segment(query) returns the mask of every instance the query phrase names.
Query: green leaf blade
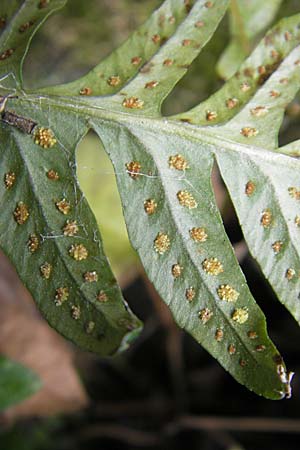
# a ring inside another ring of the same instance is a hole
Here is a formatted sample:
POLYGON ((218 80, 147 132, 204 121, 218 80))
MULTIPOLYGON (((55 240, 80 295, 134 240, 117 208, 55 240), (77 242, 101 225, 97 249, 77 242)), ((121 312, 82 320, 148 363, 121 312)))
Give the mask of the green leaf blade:
MULTIPOLYGON (((74 151, 76 143, 86 131, 85 126, 78 120, 76 129, 72 131, 72 119, 63 121, 62 128, 56 116, 55 135, 57 142, 51 149, 43 148, 35 143, 36 136, 28 135, 5 124, 1 125, 1 179, 6 180, 8 174, 14 174, 15 180, 10 188, 2 182, 0 197, 2 216, 0 234, 1 246, 14 264, 23 282, 31 292, 44 316, 54 328, 83 348, 106 355, 116 352, 124 336, 141 325, 124 303, 120 290, 112 274, 107 260, 104 254, 100 235, 95 219, 76 181, 74 151), (20 205, 26 208, 26 217, 20 221, 20 205), (48 174, 50 169, 58 178, 50 178, 48 174)), ((40 124, 49 122, 50 118, 29 109, 25 111, 40 124)))
POLYGON ((162 4, 156 11, 154 11, 147 21, 143 24, 119 47, 84 76, 70 83, 45 88, 44 91, 50 94, 59 95, 79 95, 86 88, 91 88, 91 95, 97 96, 102 95, 112 95, 118 91, 133 77, 139 72, 148 61, 158 50, 163 41, 173 35, 176 29, 186 16, 190 7, 181 0, 166 0, 162 4))
POLYGON ((280 20, 266 35, 262 40, 257 47, 241 66, 236 74, 226 82, 222 88, 207 99, 189 111, 171 117, 177 119, 199 125, 213 125, 228 121, 236 115, 250 100, 277 68, 284 58, 286 58, 300 43, 299 27, 300 19, 300 15, 298 14, 291 17, 280 20), (208 121, 207 111, 213 111, 216 113, 213 121, 208 121))
POLYGON ((272 150, 278 148, 278 134, 283 119, 285 108, 294 98, 300 87, 300 46, 297 46, 285 59, 275 72, 257 92, 254 96, 235 117, 223 126, 219 128, 220 132, 234 141, 243 143, 247 140, 253 145, 272 150))
POLYGON ((280 148, 275 149, 275 151, 280 153, 295 157, 299 157, 300 155, 300 140, 298 140, 291 142, 291 143, 284 146, 278 147, 280 148))
POLYGON ((300 323, 299 289, 300 247, 300 232, 297 218, 300 214, 299 200, 297 198, 300 162, 282 155, 274 155, 264 152, 260 155, 258 151, 238 153, 227 151, 216 156, 223 177, 235 206, 244 235, 250 251, 259 264, 278 297, 298 322, 300 323), (231 167, 243 167, 243 171, 233 175, 231 167), (250 189, 249 183, 253 184, 250 189), (269 221, 263 220, 269 218, 269 221))
MULTIPOLYGON (((0 230, 1 245, 16 267, 24 283, 28 286, 49 323, 64 335, 86 349, 106 355, 127 347, 139 330, 139 323, 124 303, 105 256, 95 219, 82 194, 76 180, 75 147, 90 127, 98 133, 114 164, 129 234, 151 280, 170 309, 177 323, 186 330, 205 348, 241 383, 258 394, 273 400, 290 396, 291 374, 287 373, 282 359, 267 334, 265 318, 252 296, 225 232, 216 204, 210 177, 215 157, 233 198, 250 247, 281 299, 298 319, 298 308, 295 298, 298 288, 297 274, 299 261, 297 228, 292 228, 293 214, 297 214, 300 189, 297 184, 298 171, 293 159, 274 153, 296 151, 289 146, 278 150, 277 137, 285 106, 299 88, 299 74, 295 58, 299 48, 299 15, 280 22, 266 37, 234 77, 215 95, 192 110, 169 120, 161 117, 160 105, 215 30, 228 5, 228 0, 217 2, 167 0, 142 29, 146 34, 138 40, 138 33, 107 60, 100 75, 97 70, 69 85, 45 89, 35 95, 17 91, 18 99, 2 99, 0 134, 2 187, 0 191, 0 204, 3 214, 0 230), (245 177, 260 176, 264 188, 257 191, 258 197, 245 198, 245 177), (37 145, 50 127, 55 137, 48 149, 37 145), (126 61, 118 85, 110 86, 109 80, 126 61), (133 65, 131 52, 144 49, 143 59, 133 65), (283 241, 282 254, 272 255, 274 240, 283 241), (42 268, 45 262, 51 263, 53 277, 45 277, 42 268), (76 232, 65 234, 68 219, 76 223, 76 232), (286 87, 282 95, 269 95, 279 83, 286 87), (252 114, 256 107, 266 105, 268 115, 252 114), (27 117, 37 123, 32 132, 26 131, 27 117), (282 175, 294 184, 288 186, 276 179, 282 175), (158 37, 152 33, 149 24, 162 30, 158 37), (49 169, 60 176, 54 180, 47 176, 49 169), (214 125, 222 122, 226 125, 198 127, 193 124, 214 125), (235 180, 230 169, 232 164, 238 173, 235 180), (259 249, 264 248, 266 255, 260 258, 259 249), (90 94, 113 94, 101 98, 90 94), (228 100, 237 99, 237 103, 229 106, 228 100), (10 187, 11 171, 16 177, 10 187), (271 173, 273 163, 279 166, 271 173), (164 10, 164 22, 159 14, 164 10), (257 233, 260 245, 254 240, 257 233), (192 124, 179 123, 178 119, 192 124)), ((5 67, 2 79, 6 80, 5 67)))
MULTIPOLYGON (((159 115, 162 102, 171 91, 175 85, 185 74, 189 66, 210 39, 223 16, 228 5, 228 0, 223 0, 210 4, 204 0, 197 0, 188 14, 183 2, 166 2, 151 17, 148 22, 117 50, 88 74, 74 83, 43 90, 50 94, 78 95, 81 89, 88 88, 93 84, 94 88, 90 90, 89 95, 99 95, 112 94, 122 86, 121 92, 111 97, 110 105, 122 110, 124 98, 139 98, 142 108, 148 114, 159 115), (137 40, 143 47, 138 48, 137 57, 146 64, 140 68, 138 73, 128 64, 131 59, 126 54, 132 55, 137 40), (165 16, 164 24, 170 22, 170 18, 176 18, 176 28, 170 26, 159 29, 156 24, 165 16), (149 32, 153 23, 159 33, 149 32), (110 86, 110 82, 117 83, 119 87, 110 86), (132 80, 125 84, 135 73, 136 75, 132 80), (106 71, 103 75, 101 67, 105 67, 106 71), (172 56, 177 48, 176 59, 172 56), (110 77, 107 71, 111 67, 110 77), (140 39, 142 33, 146 38, 140 39)), ((130 112, 135 113, 134 105, 130 112)), ((141 111, 136 111, 138 115, 141 111)))
POLYGON ((223 16, 228 5, 228 0, 221 0, 217 2, 208 2, 204 0, 197 0, 188 15, 178 27, 176 31, 164 44, 153 57, 148 60, 147 64, 133 80, 128 83, 120 94, 117 94, 110 99, 111 107, 116 106, 117 110, 123 105, 123 110, 130 108, 132 113, 140 114, 139 108, 144 110, 144 114, 156 116, 160 115, 161 104, 177 83, 186 73, 189 66, 212 36, 216 28, 223 16), (126 105, 126 99, 133 99, 135 98, 139 100, 140 106, 133 106, 126 105), (176 51, 176 58, 173 57, 176 51))
POLYGON ((178 325, 186 330, 205 348, 241 383, 257 393, 276 400, 283 396, 284 386, 278 375, 278 352, 267 335, 264 315, 256 304, 248 288, 223 227, 214 199, 210 179, 213 160, 212 148, 204 144, 200 147, 189 140, 183 139, 170 133, 151 132, 144 126, 127 127, 104 121, 100 123, 93 121, 92 125, 101 138, 114 164, 130 240, 138 253, 150 279, 163 299, 169 307, 178 325), (176 155, 176 149, 180 149, 189 164, 189 169, 183 172, 175 170, 168 163, 170 157, 176 155), (189 209, 179 204, 177 194, 181 191, 188 191, 197 202, 199 206, 189 209), (220 300, 218 289, 222 286, 228 286, 239 291, 239 297, 233 301, 220 300), (205 262, 214 258, 222 263, 223 273, 214 274, 204 270, 205 262), (196 227, 204 229, 208 236, 202 243, 192 240, 190 232, 196 227), (131 160, 141 164, 140 175, 133 178, 125 167, 131 160), (148 215, 145 210, 145 201, 151 199, 158 205, 153 214, 148 215), (236 311, 247 311, 247 320, 241 324, 233 319, 236 311), (181 274, 176 278, 173 273, 174 266, 181 267, 181 274), (158 235, 165 236, 165 240, 159 246, 158 235), (123 150, 122 155, 118 153, 119 145, 123 150), (249 333, 255 335, 255 339, 249 338, 249 333), (118 144, 114 139, 118 136, 118 144))

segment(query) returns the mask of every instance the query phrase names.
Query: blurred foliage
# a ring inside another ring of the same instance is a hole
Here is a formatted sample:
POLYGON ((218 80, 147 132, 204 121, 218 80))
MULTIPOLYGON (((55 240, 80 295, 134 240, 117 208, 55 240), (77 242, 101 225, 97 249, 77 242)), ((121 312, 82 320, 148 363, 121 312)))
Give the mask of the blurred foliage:
POLYGON ((48 420, 43 422, 39 421, 38 426, 34 421, 30 424, 12 426, 12 427, 1 434, 1 448, 8 450, 53 450, 53 438, 56 434, 58 427, 62 425, 62 419, 46 419, 48 420))
POLYGON ((94 133, 90 132, 83 140, 80 144, 77 150, 77 161, 78 167, 77 171, 81 188, 86 196, 99 224, 104 241, 104 246, 110 259, 115 274, 120 277, 126 282, 126 273, 132 265, 137 263, 137 258, 134 251, 129 242, 125 224, 122 213, 122 209, 113 169, 108 157, 99 139, 94 133))
POLYGON ((34 394, 41 387, 41 383, 38 377, 32 371, 17 363, 1 355, 0 356, 0 411, 20 402, 34 394))

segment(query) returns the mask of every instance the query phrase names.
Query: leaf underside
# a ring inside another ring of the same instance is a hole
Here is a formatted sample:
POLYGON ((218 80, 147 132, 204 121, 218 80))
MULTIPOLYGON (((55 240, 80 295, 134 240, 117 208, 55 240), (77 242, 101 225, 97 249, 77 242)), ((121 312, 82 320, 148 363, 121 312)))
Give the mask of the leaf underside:
MULTIPOLYGON (((23 283, 28 287, 41 311, 51 325, 67 338, 71 339, 85 349, 107 355, 117 351, 122 341, 136 328, 140 328, 140 324, 123 300, 122 295, 104 254, 101 239, 95 218, 79 188, 76 176, 75 150, 78 143, 88 130, 84 119, 69 117, 59 111, 55 112, 38 110, 27 112, 25 106, 20 113, 25 127, 28 116, 38 124, 36 129, 50 128, 55 131, 56 144, 50 149, 44 148, 35 143, 34 135, 23 133, 15 128, 0 122, 1 142, 1 179, 5 181, 12 173, 16 180, 12 186, 2 183, 0 236, 2 248, 14 264, 23 283), (21 204, 29 216, 21 224, 17 216, 21 204), (82 255, 81 259, 75 259, 74 248, 82 255)), ((23 7, 26 20, 34 5, 37 11, 45 11, 45 15, 50 14, 49 5, 41 9, 37 8, 38 2, 24 2, 23 7)), ((18 23, 22 22, 19 16, 24 20, 21 9, 16 16, 18 23)), ((4 81, 10 81, 14 78, 9 71, 4 81)), ((66 2, 53 2, 53 7, 62 6, 66 2)), ((11 27, 15 29, 14 20, 11 27)))
MULTIPOLYGON (((17 128, 15 123, 1 123, 1 178, 7 181, 6 174, 14 172, 15 180, 12 187, 3 182, 0 194, 2 217, 0 228, 1 246, 11 259, 50 324, 67 337, 86 349, 105 354, 114 353, 125 339, 129 341, 141 325, 124 303, 103 251, 101 240, 94 217, 76 181, 75 148, 90 127, 99 135, 114 166, 129 235, 150 279, 170 309, 178 325, 186 330, 205 348, 241 383, 257 393, 271 399, 278 399, 290 394, 289 378, 281 358, 267 334, 265 318, 251 294, 224 229, 211 184, 211 170, 215 160, 231 196, 250 250, 281 301, 299 322, 299 207, 300 189, 297 185, 298 161, 288 155, 298 151, 295 147, 278 148, 278 132, 286 106, 296 94, 300 84, 299 15, 283 20, 270 31, 234 76, 214 95, 191 110, 171 118, 163 118, 160 112, 161 104, 212 35, 228 6, 228 0, 219 2, 166 0, 147 22, 122 46, 83 78, 68 84, 25 93, 19 90, 19 84, 6 84, 17 77, 19 65, 0 61, 2 94, 17 91, 19 99, 9 99, 6 105, 18 115, 38 123, 30 135, 17 128), (40 127, 51 129, 56 137, 49 149, 37 144, 40 127), (29 216, 23 224, 17 223, 20 201, 28 207, 29 216), (66 220, 75 221, 78 228, 73 235, 66 235, 66 220), (46 261, 53 269, 49 278, 41 277, 41 269, 46 261), (39 245, 35 252, 27 242, 32 234, 38 237, 39 245), (60 301, 58 288, 67 288, 67 297, 60 301), (46 175, 50 169, 59 175, 57 180, 46 175), (61 201, 67 201, 68 209, 58 207, 61 201), (74 248, 80 248, 80 258, 75 257, 74 248)), ((33 2, 24 2, 23 10, 29 12, 33 2)), ((16 30, 14 18, 7 29, 16 30)))

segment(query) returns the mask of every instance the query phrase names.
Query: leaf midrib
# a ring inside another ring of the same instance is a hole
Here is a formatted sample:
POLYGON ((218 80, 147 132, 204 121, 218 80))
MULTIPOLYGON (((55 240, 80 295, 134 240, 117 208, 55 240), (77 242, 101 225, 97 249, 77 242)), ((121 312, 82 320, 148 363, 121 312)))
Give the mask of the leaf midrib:
MULTIPOLYGON (((165 117, 157 118, 133 115, 125 111, 112 111, 101 105, 90 105, 91 101, 99 102, 100 99, 105 103, 109 97, 104 98, 96 97, 83 100, 75 97, 38 96, 33 94, 20 98, 20 103, 24 102, 38 105, 42 110, 44 105, 49 111, 49 105, 54 108, 64 111, 68 114, 76 114, 81 116, 86 119, 88 125, 92 128, 92 124, 88 124, 88 118, 97 119, 108 123, 113 122, 126 127, 126 129, 135 135, 134 129, 138 127, 148 132, 168 134, 172 136, 176 135, 184 139, 207 146, 212 153, 216 155, 229 151, 244 155, 248 158, 258 159, 276 164, 276 160, 282 162, 282 158, 291 169, 295 169, 295 158, 279 153, 277 148, 274 152, 256 146, 238 143, 231 140, 223 136, 220 132, 223 126, 208 126, 204 127, 193 125, 180 123, 179 121, 171 120, 165 117)), ((188 252, 189 256, 193 260, 188 252)))
MULTIPOLYGON (((259 158, 276 163, 277 159, 284 158, 287 164, 294 168, 295 158, 279 152, 280 148, 275 149, 271 151, 251 144, 251 138, 248 144, 237 143, 222 134, 222 126, 198 126, 190 124, 184 124, 179 121, 171 120, 166 117, 155 118, 142 115, 142 110, 140 115, 134 115, 124 111, 114 111, 98 105, 92 105, 83 101, 77 97, 61 97, 31 94, 19 98, 19 104, 26 103, 37 105, 43 110, 43 102, 45 102, 45 110, 49 111, 49 106, 73 114, 77 114, 88 120, 89 117, 110 121, 125 125, 129 128, 138 126, 144 128, 161 132, 166 134, 177 135, 185 139, 203 143, 212 147, 212 153, 219 153, 229 150, 259 158), (75 102, 71 103, 72 99, 75 102)), ((95 97, 95 102, 99 101, 100 97, 95 97)))

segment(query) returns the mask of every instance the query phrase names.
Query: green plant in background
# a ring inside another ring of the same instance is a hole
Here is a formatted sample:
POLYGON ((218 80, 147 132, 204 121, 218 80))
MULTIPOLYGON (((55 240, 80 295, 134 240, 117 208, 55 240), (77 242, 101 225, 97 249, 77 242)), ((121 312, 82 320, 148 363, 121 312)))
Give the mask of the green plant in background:
POLYGON ((40 382, 37 376, 25 367, 2 356, 0 356, 0 411, 1 411, 14 404, 20 402, 35 393, 40 387, 40 382))
POLYGON ((265 2, 241 0, 231 0, 230 5, 231 14, 229 15, 230 23, 231 41, 219 60, 217 67, 218 72, 221 77, 227 79, 236 72, 246 56, 248 56, 261 32, 265 30, 273 21, 283 0, 269 0, 265 2))
POLYGON ((132 248, 129 241, 124 221, 117 187, 112 168, 109 160, 97 136, 89 133, 78 146, 76 158, 77 164, 77 174, 80 185, 100 226, 101 233, 103 237, 105 250, 109 256, 110 263, 117 279, 127 283, 131 276, 134 276, 138 268, 138 264, 137 257, 132 248))
POLYGON ((299 322, 299 227, 300 223, 298 173, 298 142, 279 148, 277 139, 285 108, 298 91, 300 83, 300 14, 284 20, 271 29, 235 75, 215 94, 189 111, 169 117, 161 116, 161 105, 215 31, 230 4, 228 0, 212 1, 166 0, 126 42, 85 76, 71 83, 29 91, 24 89, 21 73, 23 61, 33 34, 48 15, 65 4, 65 0, 1 2, 0 11, 2 33, 0 38, 1 148, 1 247, 11 260, 51 326, 83 348, 103 355, 112 354, 135 337, 141 326, 124 301, 104 253, 96 221, 78 185, 76 174, 75 148, 88 131, 92 128, 99 136, 114 166, 129 236, 151 281, 171 310, 178 325, 186 330, 205 348, 241 383, 257 393, 271 399, 279 399, 290 395, 290 377, 280 355, 267 335, 265 317, 252 296, 225 232, 215 200, 211 180, 212 166, 216 161, 233 202, 250 250, 281 301, 299 322))

